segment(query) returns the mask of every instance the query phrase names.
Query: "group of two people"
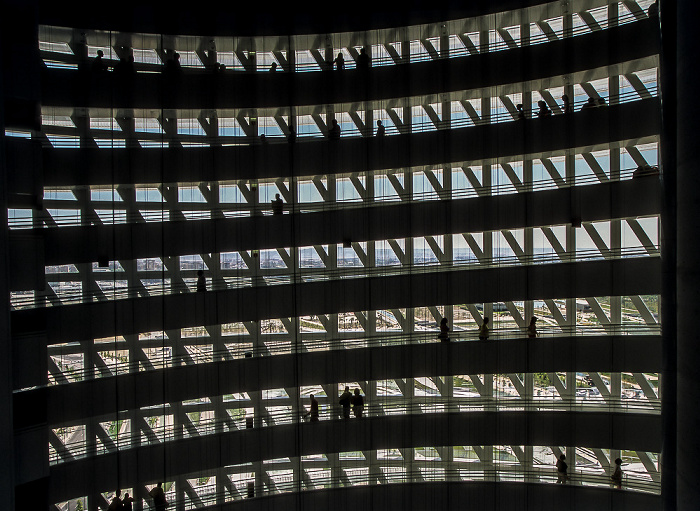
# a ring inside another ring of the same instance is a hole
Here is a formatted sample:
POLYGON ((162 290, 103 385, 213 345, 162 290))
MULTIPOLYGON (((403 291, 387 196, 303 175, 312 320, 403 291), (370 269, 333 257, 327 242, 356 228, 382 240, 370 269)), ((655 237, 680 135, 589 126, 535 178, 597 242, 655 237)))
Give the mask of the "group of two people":
MULTIPOLYGON (((449 341, 449 327, 447 323, 447 318, 442 318, 440 325, 440 330, 439 339, 444 342, 449 341)), ((479 340, 487 340, 489 336, 489 318, 485 317, 479 329, 479 340)), ((539 319, 537 317, 533 316, 527 329, 528 338, 533 338, 537 337, 536 323, 539 319)))
MULTIPOLYGON (((354 392, 354 395, 350 393, 349 387, 346 387, 344 393, 340 396, 339 403, 343 409, 343 418, 348 419, 350 418, 350 407, 352 406, 355 417, 362 419, 364 407, 364 397, 360 394, 360 390, 356 388, 354 392)), ((310 421, 315 422, 319 421, 319 405, 313 394, 310 394, 310 407, 308 412, 303 417, 310 416, 310 421)))
MULTIPOLYGON (((568 469, 568 465, 566 462, 566 456, 562 453, 556 461, 557 477, 557 484, 564 484, 569 480, 568 469)), ((622 489, 622 482, 623 476, 621 467, 622 461, 619 457, 614 460, 615 464, 615 468, 610 478, 610 483, 618 489, 622 489)))

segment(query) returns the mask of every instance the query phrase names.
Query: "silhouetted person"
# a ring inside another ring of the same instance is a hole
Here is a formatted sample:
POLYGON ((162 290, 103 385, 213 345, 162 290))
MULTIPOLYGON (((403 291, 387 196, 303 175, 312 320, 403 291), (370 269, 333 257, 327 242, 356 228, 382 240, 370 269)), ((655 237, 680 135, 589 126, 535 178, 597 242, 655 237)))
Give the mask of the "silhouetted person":
POLYGON ((482 340, 487 340, 489 336, 489 329, 488 325, 490 319, 485 317, 479 330, 479 339, 482 340))
POLYGON ((529 338, 533 338, 537 337, 537 334, 536 323, 538 319, 537 317, 533 316, 531 319, 529 326, 527 328, 527 333, 529 338))
POLYGON ((365 48, 363 47, 360 51, 357 61, 357 65, 358 69, 364 70, 368 70, 371 64, 369 55, 367 53, 365 48))
POLYGON ((197 282, 197 292, 204 292, 207 290, 206 283, 206 278, 205 278, 203 270, 199 269, 197 273, 198 277, 197 282))
POLYGON ((556 463, 557 473, 557 484, 563 484, 567 482, 569 478, 567 473, 568 467, 567 463, 565 461, 566 457, 563 453, 559 458, 556 463))
POLYGON ((277 193, 274 200, 271 201, 272 207, 273 215, 279 215, 283 214, 284 202, 279 193, 277 193))
POLYGON ((218 65, 218 72, 221 76, 222 75, 226 72, 226 65, 222 63, 218 65))
POLYGON ((570 100, 567 94, 564 94, 561 98, 563 102, 564 107, 563 110, 565 114, 572 113, 573 111, 572 105, 570 100))
POLYGON ((377 130, 376 135, 377 137, 381 137, 385 136, 385 127, 380 119, 377 122, 377 130))
POLYGON ((313 394, 310 394, 310 410, 303 416, 305 417, 310 416, 310 421, 315 422, 319 421, 319 407, 318 402, 315 398, 313 394))
POLYGON ((260 135, 259 138, 261 145, 267 145, 268 142, 266 138, 266 136, 264 133, 260 135))
POLYGON ((449 341, 448 333, 450 329, 448 325, 447 324, 447 318, 442 318, 440 325, 440 331, 439 338, 442 342, 446 342, 449 341))
POLYGON ((336 119, 334 119, 336 118, 332 119, 332 125, 330 129, 329 128, 328 136, 330 140, 338 140, 340 137, 340 127, 336 119))
MULTIPOLYGON (((178 52, 174 52, 169 60, 166 61, 163 70, 163 76, 166 82, 166 94, 174 94, 179 90, 182 73, 182 71, 179 60, 180 56, 178 52)), ((171 99, 173 97, 167 96, 171 99)))
POLYGON ((538 101, 539 110, 536 115, 540 118, 550 117, 552 114, 551 110, 548 107, 545 101, 543 100, 539 100, 541 101, 538 101))
POLYGON ((153 498, 154 504, 156 511, 164 511, 168 505, 163 488, 161 482, 159 482, 156 487, 152 488, 149 492, 149 497, 153 498))
POLYGON ((132 503, 134 502, 134 498, 129 495, 127 492, 122 500, 123 508, 124 511, 132 511, 132 503))
POLYGON ((170 73, 174 75, 180 72, 181 70, 180 60, 180 56, 178 52, 174 52, 173 57, 166 62, 165 67, 165 71, 170 73))
POLYGON ((364 406, 364 399, 362 395, 361 396, 360 391, 357 387, 354 391, 354 395, 352 398, 353 411, 356 418, 362 418, 364 406))
POLYGON ((336 67, 337 70, 340 71, 344 70, 344 58, 342 52, 339 52, 337 56, 334 60, 333 62, 335 63, 336 67))
POLYGON ((525 112, 524 112, 522 104, 518 104, 516 105, 517 113, 517 120, 525 120, 526 118, 525 112))
POLYGON ((581 107, 581 111, 594 108, 596 107, 596 99, 593 97, 589 97, 585 104, 581 107))
POLYGON ((295 143, 297 138, 297 135, 294 127, 290 126, 289 129, 289 133, 290 131, 288 138, 289 143, 295 143))
POLYGON ((340 397, 339 402, 343 409, 343 419, 350 419, 350 410, 351 402, 353 398, 352 394, 350 392, 349 387, 346 386, 345 390, 340 397))
POLYGON ((650 5, 647 12, 648 16, 648 17, 652 18, 653 17, 657 17, 659 13, 658 8, 658 1, 656 1, 650 5))
POLYGON ((269 69, 270 72, 276 72, 278 66, 276 62, 273 62, 271 65, 271 67, 269 69))
POLYGON ((602 97, 598 97, 596 100, 596 106, 599 107, 603 107, 607 106, 605 99, 602 97))
POLYGON ((123 509, 123 503, 120 497, 121 495, 121 490, 117 490, 117 492, 115 496, 112 500, 107 509, 107 511, 122 511, 123 509))
POLYGON ((613 473, 610 478, 612 484, 618 489, 622 489, 622 472, 621 468, 622 460, 619 458, 615 458, 615 468, 613 473))
POLYGON ((97 50, 97 54, 95 58, 92 63, 91 68, 92 72, 98 74, 104 72, 106 69, 103 59, 105 53, 101 50, 97 50))

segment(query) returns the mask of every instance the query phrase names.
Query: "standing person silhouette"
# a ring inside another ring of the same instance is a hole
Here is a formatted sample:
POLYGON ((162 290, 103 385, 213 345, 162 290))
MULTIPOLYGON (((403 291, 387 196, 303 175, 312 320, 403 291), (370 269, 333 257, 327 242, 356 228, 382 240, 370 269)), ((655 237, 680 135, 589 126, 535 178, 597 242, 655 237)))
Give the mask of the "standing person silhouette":
POLYGON ((132 503, 134 502, 134 498, 130 496, 130 494, 129 493, 125 493, 125 495, 122 501, 124 511, 132 511, 132 503))
POLYGON ((205 278, 203 270, 199 269, 197 272, 198 277, 197 282, 197 292, 204 292, 207 290, 206 283, 206 278, 205 278))
POLYGON ((377 129, 376 136, 379 137, 384 137, 385 135, 385 127, 380 119, 377 122, 377 129))
POLYGON ((489 336, 489 329, 488 325, 490 319, 485 317, 479 330, 479 340, 487 340, 489 336))
POLYGON ((622 460, 619 458, 615 458, 615 468, 613 473, 610 478, 612 483, 616 489, 622 489, 622 477, 623 477, 621 468, 622 460))
POLYGON ((439 339, 443 342, 448 342, 449 340, 448 334, 449 330, 450 330, 448 325, 447 324, 447 318, 442 318, 440 325, 440 330, 439 339))
POLYGON ((344 70, 344 58, 342 52, 339 52, 336 58, 333 62, 335 63, 336 67, 337 70, 340 71, 344 70))
POLYGON ((537 334, 536 323, 538 319, 537 317, 533 316, 527 329, 528 338, 533 338, 537 337, 537 334))
POLYGON ((279 215, 283 214, 284 206, 284 202, 279 193, 277 193, 275 197, 271 202, 273 215, 279 215))
POLYGON ((371 65, 370 57, 367 53, 364 46, 360 51, 357 61, 357 65, 358 69, 367 71, 371 65))
POLYGON ((153 498, 154 504, 156 511, 165 511, 168 505, 162 485, 164 483, 159 482, 156 487, 152 488, 149 492, 149 497, 153 498))
POLYGON ((565 462, 566 456, 562 453, 556 463, 557 473, 557 484, 562 484, 566 483, 569 479, 568 472, 567 474, 568 466, 569 465, 565 462))
POLYGON ((331 127, 328 132, 328 136, 330 140, 338 140, 340 137, 341 130, 339 125, 336 119, 334 118, 331 122, 331 127))
POLYGON ((339 403, 343 409, 343 419, 350 419, 350 408, 353 397, 349 390, 350 389, 346 385, 344 393, 340 396, 339 403))
POLYGON ((303 416, 305 417, 310 416, 310 422, 319 422, 319 406, 318 402, 313 394, 310 394, 310 408, 308 412, 303 416))
POLYGON ((356 388, 354 391, 354 395, 352 399, 353 411, 356 418, 362 418, 364 406, 364 398, 360 393, 360 389, 356 388))

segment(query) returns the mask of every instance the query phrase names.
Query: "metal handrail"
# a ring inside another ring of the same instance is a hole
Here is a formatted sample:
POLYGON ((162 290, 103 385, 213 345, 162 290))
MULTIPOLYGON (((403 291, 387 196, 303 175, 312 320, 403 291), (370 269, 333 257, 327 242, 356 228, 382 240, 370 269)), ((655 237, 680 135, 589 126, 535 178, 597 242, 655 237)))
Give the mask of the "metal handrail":
MULTIPOLYGON (((517 411, 540 412, 551 411, 574 412, 647 413, 654 415, 660 414, 661 405, 659 399, 592 399, 536 397, 525 399, 515 396, 446 398, 425 396, 425 402, 415 402, 422 397, 415 397, 399 403, 365 403, 362 418, 342 419, 342 407, 336 403, 324 403, 325 399, 319 396, 319 421, 372 420, 394 415, 417 415, 447 413, 470 413, 488 411, 517 411)), ((135 447, 131 445, 131 432, 123 434, 124 441, 120 443, 118 437, 114 443, 116 449, 98 445, 88 448, 85 441, 63 444, 60 452, 53 448, 49 458, 50 464, 55 465, 87 457, 98 456, 168 442, 217 434, 234 433, 241 430, 272 427, 280 425, 311 423, 305 412, 290 410, 266 410, 261 418, 243 413, 240 417, 206 421, 193 425, 196 433, 181 425, 182 433, 176 433, 174 426, 161 426, 150 429, 157 438, 157 442, 140 443, 135 447)), ((171 414, 170 407, 151 406, 155 417, 171 414)), ((129 412, 119 412, 117 420, 129 419, 129 412)), ((104 419, 115 421, 116 417, 112 414, 104 419)), ((182 413, 197 413, 196 408, 190 412, 183 408, 182 413)), ((244 409, 238 400, 236 409, 244 409)), ((334 395, 333 400, 337 401, 338 397, 334 395)), ((292 398, 290 402, 297 402, 292 398)))
MULTIPOLYGON (((298 284, 321 280, 335 280, 347 278, 358 278, 379 277, 504 267, 577 262, 623 258, 656 257, 660 256, 659 247, 655 245, 656 252, 651 253, 643 247, 611 249, 604 255, 598 249, 581 250, 563 256, 554 252, 527 256, 500 256, 489 258, 461 260, 445 263, 437 261, 420 264, 329 269, 323 268, 299 268, 272 270, 259 270, 259 274, 249 274, 247 269, 242 275, 230 275, 230 282, 213 282, 207 285, 207 291, 220 291, 252 287, 275 285, 298 284)), ((31 297, 14 296, 11 301, 12 310, 61 306, 98 301, 107 301, 158 296, 166 296, 194 292, 196 285, 196 278, 190 286, 183 284, 164 283, 89 291, 49 293, 39 292, 31 297)), ((47 274, 47 283, 68 281, 73 273, 47 274), (52 280, 51 276, 65 276, 58 280, 52 280)), ((142 276, 152 273, 151 278, 160 277, 153 280, 164 280, 169 278, 167 272, 156 270, 150 272, 138 272, 142 276)), ((110 276, 113 283, 121 272, 105 272, 105 277, 110 276)), ((190 270, 194 276, 197 270, 190 270)))
MULTIPOLYGON (((529 192, 601 184, 600 179, 594 173, 567 179, 563 183, 557 184, 550 180, 523 181, 520 186, 511 183, 495 184, 478 189, 457 189, 446 192, 426 192, 377 196, 369 200, 359 198, 341 199, 330 201, 284 203, 282 214, 300 214, 361 209, 369 207, 388 207, 400 204, 455 200, 520 193, 524 190, 529 192)), ((110 205, 115 213, 111 222, 106 218, 100 219, 104 225, 112 225, 144 223, 142 213, 162 216, 160 220, 148 218, 145 223, 160 223, 179 224, 192 221, 209 220, 215 217, 222 219, 274 215, 273 206, 269 203, 250 204, 246 203, 220 203, 213 206, 209 203, 181 202, 174 204, 166 202, 137 202, 131 203, 140 213, 132 213, 124 209, 119 209, 120 204, 125 208, 127 203, 119 201, 105 201, 104 204, 110 205), (180 213, 188 217, 184 220, 162 219, 171 212, 180 213), (161 209, 156 209, 152 206, 161 204, 161 209)), ((45 229, 82 226, 81 216, 52 214, 51 219, 55 226, 40 218, 33 219, 22 218, 8 219, 9 229, 29 229, 34 228, 45 229), (36 226, 40 221, 42 226, 36 226)), ((79 209, 77 202, 72 200, 44 199, 44 210, 57 209, 79 209)), ((636 168, 621 169, 618 177, 609 177, 609 182, 617 182, 632 179, 636 168)), ((89 186, 75 186, 71 190, 90 190, 89 186)), ((90 201, 94 209, 99 209, 101 201, 90 201)), ((303 181, 303 177, 296 180, 303 181)))
MULTIPOLYGON (((446 51, 441 49, 436 58, 426 52, 396 59, 389 57, 380 57, 371 59, 370 67, 382 67, 473 56, 467 48, 451 48, 446 51)), ((45 50, 39 50, 46 67, 50 67, 72 70, 77 70, 80 63, 84 62, 89 64, 92 60, 81 60, 76 55, 45 50)), ((601 29, 605 30, 639 21, 632 13, 625 13, 618 16, 612 24, 608 19, 598 23, 601 29)), ((479 54, 503 51, 513 49, 504 41, 487 41, 485 45, 480 39, 479 44, 479 54)), ((589 34, 593 32, 588 26, 582 25, 571 29, 563 29, 555 32, 558 40, 589 34)), ((321 68, 316 62, 310 63, 296 63, 294 72, 314 72, 331 71, 333 67, 332 63, 325 62, 327 68, 321 68)), ((165 64, 135 63, 134 68, 137 73, 160 73, 164 70, 165 64)), ((232 67, 227 67, 228 71, 237 74, 252 74, 269 72, 269 67, 257 68, 253 71, 247 70, 242 65, 240 68, 232 67)), ((534 46, 551 42, 547 35, 543 33, 530 37, 528 46, 534 46)), ((182 64, 182 70, 199 70, 203 73, 213 73, 212 69, 205 66, 189 66, 182 64)), ((110 73, 119 62, 113 59, 103 58, 103 64, 110 73)), ((345 72, 357 69, 355 60, 349 60, 345 62, 345 72)), ((289 73, 278 63, 279 72, 289 73)), ((516 44, 518 48, 523 48, 523 44, 516 44)), ((334 52, 339 51, 338 47, 334 48, 334 52)))
MULTIPOLYGON (((184 143, 183 149, 187 149, 189 143, 196 147, 214 145, 258 146, 264 143, 272 144, 289 143, 289 138, 283 134, 275 134, 267 135, 263 138, 258 136, 225 136, 187 135, 170 136, 145 132, 137 132, 130 141, 140 140, 139 135, 146 142, 154 142, 155 146, 148 146, 141 149, 161 149, 172 140, 184 143)), ((441 122, 439 128, 430 120, 411 123, 410 133, 423 133, 509 122, 523 122, 504 109, 496 113, 489 113, 489 119, 476 123, 468 116, 441 122)), ((57 149, 78 147, 80 137, 77 133, 77 128, 68 128, 49 124, 44 126, 44 134, 57 139, 53 141, 48 138, 41 138, 43 147, 57 149)), ((299 143, 326 140, 330 143, 337 143, 337 140, 328 140, 328 133, 308 133, 298 132, 295 141, 299 143)), ((642 100, 636 90, 620 94, 615 104, 622 104, 642 100)), ((376 137, 363 137, 359 130, 347 130, 340 133, 340 139, 370 138, 378 143, 382 141, 376 137)), ((569 115, 582 109, 587 101, 571 99, 571 112, 552 112, 552 116, 569 115)), ((385 126, 387 136, 406 135, 407 131, 392 125, 385 126)), ((531 108, 524 108, 526 120, 531 120, 537 117, 536 110, 531 108)), ((126 139, 114 138, 119 144, 109 148, 118 150, 126 148, 126 139)), ((658 97, 658 86, 654 85, 646 88, 652 98, 658 97)), ((103 130, 105 137, 112 138, 116 131, 103 130)), ((102 130, 94 129, 91 133, 98 133, 102 130)), ((596 109, 605 107, 597 106, 596 109)))
MULTIPOLYGON (((439 332, 437 326, 431 331, 407 333, 385 333, 368 336, 361 332, 340 332, 336 338, 328 339, 302 340, 299 345, 291 342, 270 340, 262 346, 251 346, 243 344, 230 349, 205 351, 194 349, 185 355, 165 357, 149 360, 149 366, 144 368, 139 361, 121 361, 106 365, 100 369, 91 368, 65 369, 61 368, 61 377, 54 376, 54 385, 68 384, 93 378, 111 377, 139 372, 144 370, 151 371, 183 366, 223 362, 246 358, 265 357, 317 351, 328 351, 437 343, 441 342, 438 338, 439 332)), ((652 325, 642 324, 620 324, 599 326, 585 325, 566 325, 554 327, 538 327, 538 336, 546 338, 555 337, 642 335, 661 335, 661 324, 652 325)), ((497 341, 519 339, 526 337, 526 328, 495 328, 490 330, 489 341, 497 341)), ((453 330, 449 335, 449 342, 472 342, 480 340, 477 326, 470 330, 453 330)), ((70 347, 62 346, 55 353, 49 345, 49 355, 67 355, 73 352, 70 347)), ((80 344, 76 343, 73 353, 82 353, 80 344)), ((113 346, 112 351, 120 351, 113 346)))

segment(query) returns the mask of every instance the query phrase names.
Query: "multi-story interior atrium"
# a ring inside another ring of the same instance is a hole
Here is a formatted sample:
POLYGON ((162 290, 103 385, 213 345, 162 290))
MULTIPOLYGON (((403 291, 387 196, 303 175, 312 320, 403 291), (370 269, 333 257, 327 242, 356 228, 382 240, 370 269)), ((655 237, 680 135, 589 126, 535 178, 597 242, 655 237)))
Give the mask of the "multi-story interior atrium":
POLYGON ((352 17, 344 23, 323 12, 256 25, 196 12, 188 24, 170 12, 155 20, 148 6, 73 18, 39 2, 8 6, 2 45, 2 122, 3 282, 2 451, 7 457, 1 480, 10 509, 105 510, 129 493, 133 510, 163 509, 158 483, 170 509, 262 510, 368 506, 385 509, 680 509, 694 495, 685 475, 698 441, 680 446, 697 415, 678 419, 696 391, 682 396, 676 364, 694 364, 692 353, 681 359, 676 280, 691 288, 696 270, 676 271, 676 218, 688 213, 675 186, 683 165, 676 165, 676 6, 644 0, 500 1, 453 10, 407 10, 411 15, 352 17))

